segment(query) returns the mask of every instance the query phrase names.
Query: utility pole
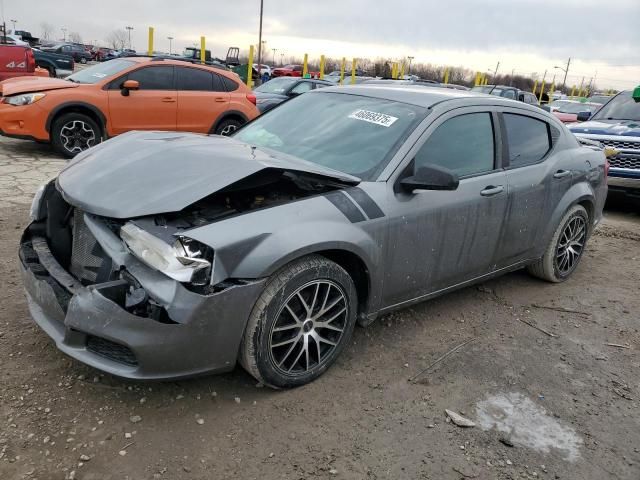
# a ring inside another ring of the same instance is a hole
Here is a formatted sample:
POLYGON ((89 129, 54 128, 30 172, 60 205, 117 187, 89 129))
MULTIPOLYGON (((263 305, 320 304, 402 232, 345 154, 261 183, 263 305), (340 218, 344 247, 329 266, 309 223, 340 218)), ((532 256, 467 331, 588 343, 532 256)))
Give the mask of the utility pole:
POLYGON ((272 48, 273 56, 273 65, 275 65, 275 55, 277 50, 276 48, 272 48))
POLYGON ((512 69, 511 75, 510 77, 510 81, 509 85, 512 86, 513 84, 514 75, 515 69, 512 69))
POLYGON ((494 72, 493 79, 494 84, 498 84, 497 83, 496 79, 498 70, 500 65, 500 62, 498 61, 494 72))
POLYGON ((167 37, 167 38, 169 41, 169 55, 173 54, 172 53, 172 40, 175 38, 171 36, 167 37))
POLYGON ((280 55, 281 58, 280 63, 281 68, 283 65, 283 61, 285 54, 283 51, 280 55))
POLYGON ((563 81, 563 85, 562 87, 563 91, 564 91, 566 84, 566 80, 570 64, 571 60, 570 56, 569 58, 566 66, 565 73, 563 81))
POLYGON ((411 69, 411 65, 412 61, 414 58, 414 56, 409 56, 407 57, 409 61, 408 67, 408 71, 407 75, 410 75, 411 69))
POLYGON ((132 47, 131 40, 131 32, 134 28, 131 26, 126 26, 125 28, 128 32, 128 37, 129 49, 133 48, 132 47))
POLYGON ((64 27, 62 27, 61 30, 63 33, 63 42, 66 42, 66 30, 68 30, 64 27))
POLYGON ((13 19, 9 20, 13 23, 13 32, 15 35, 16 27, 17 20, 13 19))
MULTIPOLYGON (((258 75, 260 78, 260 73, 262 62, 262 37, 263 15, 263 0, 260 0, 260 8, 259 31, 258 54, 258 75)), ((260 79, 257 80, 260 82, 260 79)))

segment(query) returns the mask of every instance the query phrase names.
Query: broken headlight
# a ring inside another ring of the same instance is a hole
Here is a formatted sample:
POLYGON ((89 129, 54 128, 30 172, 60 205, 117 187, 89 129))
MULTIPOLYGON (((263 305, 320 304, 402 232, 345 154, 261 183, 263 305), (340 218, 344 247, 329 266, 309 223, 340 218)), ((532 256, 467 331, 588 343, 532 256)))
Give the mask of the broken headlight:
POLYGON ((210 248, 192 239, 185 237, 179 237, 171 246, 159 238, 139 228, 133 222, 129 222, 120 228, 120 236, 132 254, 149 266, 180 282, 188 282, 198 285, 208 284, 211 274, 211 261, 213 253, 210 248))

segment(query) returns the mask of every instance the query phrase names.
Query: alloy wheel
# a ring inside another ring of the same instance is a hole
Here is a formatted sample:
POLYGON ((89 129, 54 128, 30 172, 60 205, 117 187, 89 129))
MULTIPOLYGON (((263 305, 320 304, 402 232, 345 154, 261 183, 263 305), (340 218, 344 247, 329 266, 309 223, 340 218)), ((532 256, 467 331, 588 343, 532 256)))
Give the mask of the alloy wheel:
POLYGON ((269 350, 274 367, 287 375, 302 375, 325 363, 340 343, 346 327, 349 308, 347 297, 341 287, 329 280, 315 280, 304 285, 291 294, 279 311, 269 336, 269 350))
POLYGON ((71 120, 62 126, 60 133, 60 137, 64 148, 71 153, 79 153, 95 145, 96 137, 95 133, 91 126, 80 120, 71 120))
POLYGON ((567 222, 560 236, 556 250, 555 264, 560 275, 564 276, 568 274, 576 267, 584 248, 587 232, 587 227, 585 219, 581 216, 576 215, 567 222))
POLYGON ((227 136, 236 131, 238 128, 237 126, 233 124, 230 124, 221 129, 220 135, 227 136))

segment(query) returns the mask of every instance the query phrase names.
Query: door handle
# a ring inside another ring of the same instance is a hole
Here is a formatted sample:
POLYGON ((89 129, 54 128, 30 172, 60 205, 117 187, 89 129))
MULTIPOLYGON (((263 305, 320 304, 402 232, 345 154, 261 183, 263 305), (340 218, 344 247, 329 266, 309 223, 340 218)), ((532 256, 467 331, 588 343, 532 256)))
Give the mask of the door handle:
POLYGON ((486 197, 491 196, 493 196, 501 193, 504 191, 504 187, 501 185, 497 185, 499 186, 489 186, 484 189, 480 192, 481 195, 486 197))
POLYGON ((216 97, 215 99, 215 103, 216 102, 222 103, 227 101, 226 100, 224 97, 216 97))
POLYGON ((163 97, 162 100, 162 102, 167 103, 174 103, 176 101, 175 98, 171 97, 163 97))
POLYGON ((572 173, 568 170, 559 170, 555 173, 554 173, 553 177, 557 179, 563 178, 570 175, 572 173))

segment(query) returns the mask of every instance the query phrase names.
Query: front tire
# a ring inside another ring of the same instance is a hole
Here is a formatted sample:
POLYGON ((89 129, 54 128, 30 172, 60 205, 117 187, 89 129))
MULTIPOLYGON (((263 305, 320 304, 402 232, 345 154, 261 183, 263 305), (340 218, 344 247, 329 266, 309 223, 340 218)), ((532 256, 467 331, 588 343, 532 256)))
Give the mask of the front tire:
POLYGON ((589 217, 585 208, 580 205, 574 205, 565 213, 549 243, 542 258, 526 268, 534 276, 553 283, 563 282, 572 275, 579 263, 584 251, 589 232, 589 217))
POLYGON ((80 60, 81 65, 82 64, 86 64, 87 63, 87 59, 84 57, 83 56, 80 60))
POLYGON ((241 345, 239 360, 242 366, 259 381, 274 388, 288 388, 300 386, 315 380, 332 365, 349 341, 356 321, 357 297, 355 286, 349 274, 337 264, 319 255, 311 255, 288 264, 271 277, 252 310, 241 345))
POLYGON ((71 112, 62 115, 54 120, 51 131, 51 141, 55 150, 66 158, 72 158, 79 153, 101 142, 102 140, 100 127, 93 119, 82 113, 71 112))

